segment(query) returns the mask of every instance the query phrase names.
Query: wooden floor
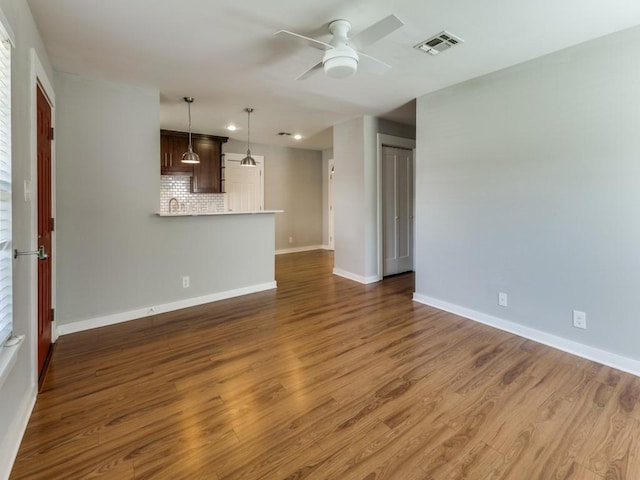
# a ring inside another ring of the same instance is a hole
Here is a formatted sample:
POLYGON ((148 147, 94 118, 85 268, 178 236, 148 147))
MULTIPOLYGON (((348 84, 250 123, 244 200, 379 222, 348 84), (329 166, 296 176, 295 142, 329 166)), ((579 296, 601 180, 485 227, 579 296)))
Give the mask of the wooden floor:
POLYGON ((257 479, 400 479, 542 479, 640 479, 640 379, 411 301, 414 277, 407 273, 368 287, 331 275, 332 253, 320 251, 277 256, 278 291, 265 292, 60 338, 17 459, 11 479, 257 479))

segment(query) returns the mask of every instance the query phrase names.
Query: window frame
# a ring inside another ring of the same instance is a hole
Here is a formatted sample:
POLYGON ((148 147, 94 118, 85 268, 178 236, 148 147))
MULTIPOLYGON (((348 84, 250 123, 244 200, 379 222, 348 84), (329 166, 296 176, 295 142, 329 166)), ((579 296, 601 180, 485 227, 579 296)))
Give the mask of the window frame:
POLYGON ((4 345, 13 334, 13 280, 12 203, 12 94, 11 88, 12 78, 12 59, 14 44, 12 33, 4 16, 0 10, 0 347, 4 345))

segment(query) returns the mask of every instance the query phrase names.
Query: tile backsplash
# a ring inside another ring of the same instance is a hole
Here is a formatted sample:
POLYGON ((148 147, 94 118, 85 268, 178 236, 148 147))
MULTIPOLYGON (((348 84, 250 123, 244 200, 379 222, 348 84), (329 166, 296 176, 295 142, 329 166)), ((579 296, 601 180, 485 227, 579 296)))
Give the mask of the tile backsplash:
POLYGON ((194 194, 190 192, 190 185, 191 177, 187 176, 181 176, 161 175, 160 186, 160 213, 175 213, 175 202, 172 202, 172 210, 169 212, 169 201, 174 197, 178 202, 178 208, 180 213, 193 213, 222 212, 226 210, 226 194, 222 193, 218 194, 194 194))

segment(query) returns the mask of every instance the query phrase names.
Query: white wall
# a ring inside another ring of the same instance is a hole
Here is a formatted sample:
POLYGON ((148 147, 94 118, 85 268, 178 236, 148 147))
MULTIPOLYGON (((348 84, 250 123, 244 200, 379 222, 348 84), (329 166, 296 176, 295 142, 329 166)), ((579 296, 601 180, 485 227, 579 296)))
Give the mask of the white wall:
POLYGON ((441 301, 632 359, 639 360, 640 262, 640 144, 637 139, 640 125, 640 28, 635 28, 555 53, 418 99, 416 293, 430 300, 441 301), (580 330, 572 327, 572 309, 586 311, 588 330, 580 330), (497 291, 509 293, 509 308, 497 307, 497 291))
MULTIPOLYGON (((31 118, 36 106, 32 103, 30 49, 35 49, 49 79, 53 81, 53 73, 45 50, 26 1, 22 0, 0 0, 0 7, 16 37, 16 45, 12 52, 12 112, 13 240, 14 248, 28 249, 35 240, 36 232, 32 230, 31 210, 34 204, 24 201, 24 181, 36 178, 31 169, 31 118)), ((36 378, 36 326, 32 319, 33 312, 30 302, 30 293, 36 279, 31 277, 32 257, 21 257, 13 263, 14 304, 14 334, 26 336, 26 341, 21 345, 16 363, 0 390, 0 478, 7 477, 35 398, 36 378)))
POLYGON ((57 317, 62 325, 120 314, 142 308, 274 282, 274 252, 273 215, 161 218, 154 214, 158 209, 160 172, 159 155, 159 95, 157 90, 139 88, 73 74, 56 73, 58 107, 57 111, 58 271, 57 317), (182 289, 182 275, 190 276, 191 288, 182 289))
POLYGON ((378 202, 377 133, 415 139, 415 128, 366 115, 334 126, 334 145, 333 149, 335 169, 334 186, 335 244, 335 272, 363 283, 374 282, 378 276, 378 202))
POLYGON ((364 238, 365 232, 364 212, 365 208, 364 175, 365 170, 364 151, 364 118, 360 117, 334 126, 333 131, 334 159, 335 170, 334 179, 334 207, 335 241, 334 267, 336 272, 364 280, 365 270, 364 238))
MULTIPOLYGON (((322 155, 319 151, 251 143, 252 154, 265 156, 265 183, 265 210, 285 210, 276 216, 275 246, 277 250, 315 246, 322 245, 322 230, 323 226, 322 211, 322 155), (289 243, 289 237, 293 237, 293 242, 289 243)), ((246 153, 246 142, 230 139, 223 147, 223 152, 246 153)))

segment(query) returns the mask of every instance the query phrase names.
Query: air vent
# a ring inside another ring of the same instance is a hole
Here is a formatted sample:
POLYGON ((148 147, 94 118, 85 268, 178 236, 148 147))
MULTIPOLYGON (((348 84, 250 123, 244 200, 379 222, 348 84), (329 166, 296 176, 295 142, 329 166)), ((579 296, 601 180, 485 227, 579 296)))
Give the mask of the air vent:
POLYGON ((291 136, 291 133, 282 131, 277 134, 280 136, 291 136))
POLYGON ((442 32, 414 46, 417 49, 434 56, 465 41, 462 39, 446 31, 442 31, 442 32))

